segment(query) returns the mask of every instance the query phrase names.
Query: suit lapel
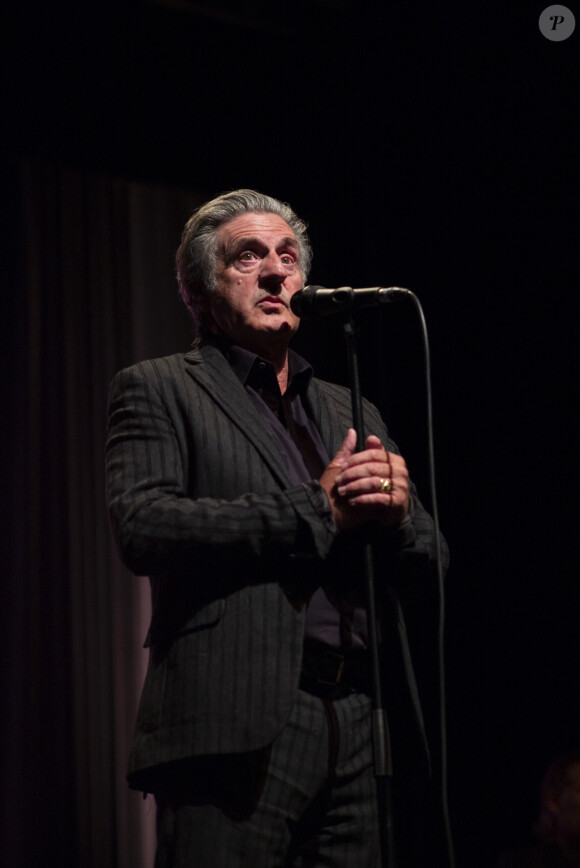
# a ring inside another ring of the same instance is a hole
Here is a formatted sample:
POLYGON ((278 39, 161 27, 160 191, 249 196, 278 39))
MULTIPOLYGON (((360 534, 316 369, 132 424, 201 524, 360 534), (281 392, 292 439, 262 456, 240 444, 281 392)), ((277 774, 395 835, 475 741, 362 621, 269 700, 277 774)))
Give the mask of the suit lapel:
POLYGON ((221 352, 213 346, 205 346, 200 350, 193 350, 185 355, 186 370, 211 397, 220 408, 251 442, 261 455, 264 461, 283 487, 289 487, 291 483, 287 471, 278 451, 272 445, 268 427, 263 418, 253 405, 241 383, 232 370, 221 352))
POLYGON ((313 378, 308 388, 307 397, 312 418, 320 433, 328 454, 332 458, 337 451, 345 436, 346 432, 343 421, 337 418, 336 410, 325 393, 321 381, 313 378))

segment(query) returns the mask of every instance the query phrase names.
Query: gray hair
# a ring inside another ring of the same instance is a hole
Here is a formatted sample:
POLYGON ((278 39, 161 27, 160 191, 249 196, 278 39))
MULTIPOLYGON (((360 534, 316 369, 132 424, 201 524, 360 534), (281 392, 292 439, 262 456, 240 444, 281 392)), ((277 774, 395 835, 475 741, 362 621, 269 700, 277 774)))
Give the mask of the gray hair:
POLYGON ((218 248, 217 232, 221 226, 239 216, 249 213, 269 213, 277 215, 285 221, 296 236, 299 252, 299 266, 305 283, 307 279, 312 257, 312 250, 307 233, 307 226, 294 212, 289 205, 271 197, 250 189, 239 189, 221 195, 199 207, 186 222, 176 257, 177 278, 181 297, 192 316, 199 331, 203 331, 203 317, 198 305, 199 297, 215 291, 218 248))

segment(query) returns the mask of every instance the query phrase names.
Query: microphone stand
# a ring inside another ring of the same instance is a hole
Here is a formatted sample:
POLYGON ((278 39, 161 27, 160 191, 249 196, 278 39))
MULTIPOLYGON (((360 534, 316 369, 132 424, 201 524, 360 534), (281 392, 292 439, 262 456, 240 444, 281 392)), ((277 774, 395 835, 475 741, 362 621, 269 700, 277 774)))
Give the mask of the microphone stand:
MULTIPOLYGON (((378 819, 380 836, 381 864, 382 868, 395 868, 393 825, 392 782, 393 774, 391 746, 387 714, 384 706, 379 647, 379 628, 375 593, 373 545, 368 540, 364 545, 363 560, 368 629, 369 654, 371 667, 372 691, 372 732, 374 756, 374 768, 377 790, 378 819)), ((362 408, 362 399, 359 376, 357 342, 354 322, 350 314, 343 322, 347 347, 352 403, 353 422, 357 435, 357 451, 363 451, 365 443, 365 437, 362 408)))

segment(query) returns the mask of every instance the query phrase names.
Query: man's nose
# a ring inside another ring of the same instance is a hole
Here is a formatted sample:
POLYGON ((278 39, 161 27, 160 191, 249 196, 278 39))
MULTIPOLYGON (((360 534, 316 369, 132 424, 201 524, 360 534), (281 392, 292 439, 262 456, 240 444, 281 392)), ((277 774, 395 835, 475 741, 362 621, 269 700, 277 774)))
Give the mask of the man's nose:
POLYGON ((287 270, 280 256, 275 253, 270 253, 262 259, 260 271, 260 276, 261 280, 266 281, 272 284, 279 285, 283 282, 287 275, 287 270))

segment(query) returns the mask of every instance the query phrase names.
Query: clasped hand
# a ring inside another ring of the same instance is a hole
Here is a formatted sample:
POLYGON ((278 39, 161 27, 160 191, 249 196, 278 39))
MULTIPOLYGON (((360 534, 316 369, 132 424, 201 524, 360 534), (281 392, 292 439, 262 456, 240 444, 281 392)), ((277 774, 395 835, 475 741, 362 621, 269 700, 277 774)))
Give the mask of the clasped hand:
POLYGON ((349 429, 345 440, 319 480, 329 499, 337 527, 342 530, 373 520, 388 526, 398 526, 409 512, 409 482, 406 464, 401 456, 385 450, 379 437, 371 435, 366 438, 366 449, 355 453, 357 435, 355 429, 349 429))

